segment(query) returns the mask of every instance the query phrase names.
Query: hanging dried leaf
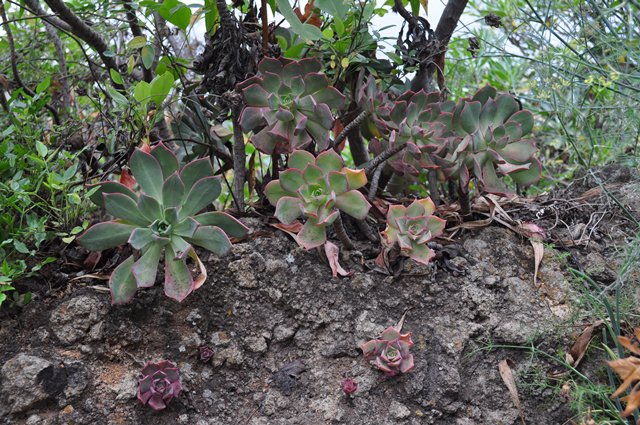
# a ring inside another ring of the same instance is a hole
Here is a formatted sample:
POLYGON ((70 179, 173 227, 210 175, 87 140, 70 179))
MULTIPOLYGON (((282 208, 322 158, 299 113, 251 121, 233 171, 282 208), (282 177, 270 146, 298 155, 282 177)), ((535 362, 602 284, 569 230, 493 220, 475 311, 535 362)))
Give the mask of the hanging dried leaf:
POLYGON ((352 275, 354 271, 348 272, 339 264, 339 248, 334 244, 328 241, 324 245, 324 251, 326 255, 328 261, 331 268, 333 277, 339 276, 344 277, 352 275))
POLYGON ((509 365, 509 360, 501 360, 498 366, 501 377, 506 386, 509 391, 511 397, 514 404, 518 410, 523 425, 525 425, 524 414, 521 402, 519 398, 517 387, 512 372, 511 368, 509 365))
POLYGON ((300 21, 304 23, 316 26, 317 28, 321 28, 322 23, 320 14, 316 13, 315 10, 314 0, 311 0, 306 4, 304 9, 304 13, 302 13, 299 7, 294 8, 294 12, 300 21))

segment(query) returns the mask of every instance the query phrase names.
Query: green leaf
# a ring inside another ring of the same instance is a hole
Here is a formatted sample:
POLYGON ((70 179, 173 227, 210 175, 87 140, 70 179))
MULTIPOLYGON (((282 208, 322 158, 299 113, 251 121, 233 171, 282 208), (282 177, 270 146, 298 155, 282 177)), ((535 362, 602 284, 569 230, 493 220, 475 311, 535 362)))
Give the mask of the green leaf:
POLYGON ((141 35, 142 36, 137 36, 130 40, 127 44, 128 48, 133 49, 137 49, 141 48, 146 45, 147 41, 146 37, 141 35))
POLYGON ((344 18, 347 16, 349 9, 349 3, 353 3, 346 0, 316 0, 314 4, 323 11, 329 14, 333 17, 344 18))
POLYGON ((291 6, 289 0, 276 0, 276 2, 278 9, 282 15, 287 21, 291 27, 291 29, 294 33, 303 38, 310 41, 315 41, 323 38, 321 30, 313 25, 307 24, 303 24, 296 15, 291 6))
POLYGON ((48 149, 44 143, 43 143, 38 140, 35 141, 36 149, 40 157, 44 158, 47 156, 48 150, 48 149))
POLYGON ((337 208, 353 217, 361 220, 365 218, 369 212, 370 206, 365 197, 358 190, 352 190, 340 195, 336 197, 336 206, 337 208))
POLYGON ((216 226, 222 229, 227 234, 238 239, 247 235, 249 229, 236 219, 228 214, 221 212, 208 212, 192 217, 200 224, 206 226, 216 226))
POLYGON ((305 223, 296 238, 297 243, 307 250, 320 246, 326 241, 326 230, 324 226, 319 226, 313 218, 309 218, 305 223))
POLYGON ((115 57, 116 53, 111 50, 106 50, 102 52, 102 55, 106 57, 115 57))
POLYGON ((124 261, 113 271, 109 280, 109 286, 111 291, 112 301, 114 305, 127 303, 134 297, 137 287, 135 279, 132 272, 132 268, 134 261, 133 256, 130 256, 124 261))
POLYGON ((111 98, 112 98, 117 105, 121 107, 125 107, 128 105, 128 101, 126 97, 111 86, 110 85, 106 85, 106 89, 111 98))
POLYGON ((104 194, 105 210, 115 217, 140 226, 145 226, 151 223, 138 211, 136 202, 126 195, 118 193, 112 193, 108 194, 104 194))
POLYGON ((38 94, 42 93, 50 87, 51 81, 51 76, 48 76, 36 86, 36 88, 35 92, 38 94))
POLYGON ((264 191, 265 195, 271 204, 275 206, 280 198, 287 195, 287 194, 282 187, 279 180, 273 180, 267 184, 264 191))
POLYGON ((145 246, 154 240, 154 234, 152 230, 148 228, 136 228, 131 234, 128 240, 128 242, 134 249, 139 250, 143 249, 145 246))
POLYGON ((76 241, 87 249, 93 251, 100 251, 126 244, 131 234, 136 228, 136 226, 112 221, 108 221, 96 224, 85 231, 76 241))
POLYGON ((150 99, 150 84, 144 81, 140 81, 135 84, 134 90, 134 99, 138 102, 142 104, 143 106, 147 104, 150 99))
POLYGON ((13 244, 16 250, 19 252, 23 254, 28 254, 31 252, 30 251, 26 245, 22 242, 21 241, 13 240, 13 244))
POLYGON ((162 208, 156 199, 153 198, 142 193, 137 204, 137 208, 141 214, 151 222, 163 218, 163 212, 162 208))
POLYGON ((219 13, 215 0, 204 0, 205 25, 206 32, 210 35, 214 35, 213 34, 215 30, 215 25, 218 19, 219 13))
MULTIPOLYGON (((344 33, 345 29, 344 23, 340 17, 338 16, 334 16, 334 27, 338 37, 342 37, 344 33)), ((342 16, 344 15, 339 15, 342 16)))
POLYGON ((136 281, 137 288, 151 287, 155 284, 156 276, 162 249, 159 244, 151 244, 144 254, 140 258, 132 267, 132 273, 136 281))
POLYGON ((160 164, 163 172, 163 176, 165 179, 172 175, 175 172, 179 170, 179 163, 177 158, 174 153, 170 150, 161 142, 157 145, 151 149, 150 154, 156 158, 160 164))
POLYGON ((162 203, 162 193, 163 175, 161 167, 157 160, 151 155, 136 148, 130 159, 130 167, 134 177, 140 186, 142 191, 162 203))
POLYGON ((185 186, 176 172, 166 179, 163 185, 163 206, 168 207, 175 207, 181 205, 184 198, 185 192, 185 186))
MULTIPOLYGON (((213 176, 214 172, 213 168, 209 159, 203 158, 198 160, 192 161, 183 167, 183 168, 180 172, 180 177, 184 184, 187 192, 190 191, 195 182, 203 178, 213 176)), ((219 196, 220 192, 218 192, 215 198, 219 196)))
POLYGON ((420 12, 420 0, 410 0, 411 7, 412 13, 414 16, 418 16, 420 12))
POLYGON ((165 0, 162 5, 158 10, 158 13, 169 22, 183 30, 186 30, 190 22, 191 16, 192 14, 190 9, 183 3, 177 0, 165 0))
POLYGON ((215 201, 219 193, 215 188, 219 188, 220 184, 217 177, 206 177, 196 182, 189 192, 179 213, 179 218, 182 219, 195 214, 215 201))
POLYGON ((186 298, 194 289, 194 283, 190 272, 184 260, 180 259, 176 260, 174 252, 170 248, 165 250, 165 274, 164 291, 167 296, 180 302, 186 298))
POLYGON ((191 217, 187 217, 187 218, 179 223, 173 227, 173 234, 177 235, 184 238, 188 238, 192 237, 199 225, 199 223, 195 219, 191 217))
POLYGON ((168 71, 163 74, 155 77, 150 84, 150 97, 156 104, 159 107, 165 99, 173 86, 174 80, 173 74, 168 71))
POLYGON ((155 56, 155 50, 153 46, 149 45, 146 45, 141 48, 140 54, 143 65, 147 70, 151 69, 155 56))
POLYGON ((275 213, 275 217, 283 223, 286 224, 290 224, 302 214, 302 210, 301 201, 297 198, 292 197, 288 196, 283 196, 278 200, 275 213))
POLYGON ((214 226, 199 226, 195 232, 192 238, 187 238, 187 240, 193 244, 200 246, 210 251, 219 256, 223 256, 230 251, 232 245, 228 237, 222 229, 214 226))
POLYGON ((122 77, 119 72, 112 68, 109 70, 112 81, 117 84, 123 85, 124 83, 122 77))

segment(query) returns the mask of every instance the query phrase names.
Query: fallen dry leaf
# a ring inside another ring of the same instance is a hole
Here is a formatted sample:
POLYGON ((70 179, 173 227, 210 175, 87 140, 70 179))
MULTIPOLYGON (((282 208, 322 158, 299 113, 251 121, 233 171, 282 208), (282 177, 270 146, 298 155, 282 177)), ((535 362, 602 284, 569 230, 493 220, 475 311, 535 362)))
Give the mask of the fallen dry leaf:
MULTIPOLYGON (((620 400, 626 403, 626 407, 621 416, 627 417, 632 414, 640 405, 640 375, 640 358, 631 356, 626 358, 606 362, 618 375, 623 381, 617 389, 611 396, 612 399, 619 396, 623 393, 633 384, 636 383, 631 389, 629 395, 620 398, 620 400)), ((620 335, 618 339, 621 344, 630 351, 635 354, 640 353, 640 347, 628 338, 620 335)), ((640 328, 636 328, 634 334, 637 339, 640 335, 640 328)))
POLYGON ((584 329, 580 335, 573 344, 567 354, 567 363, 576 368, 584 356, 586 352, 593 335, 595 329, 603 324, 603 321, 599 320, 594 323, 588 326, 584 329))
POLYGON ((511 397, 514 404, 518 410, 523 425, 526 425, 524 418, 524 413, 521 402, 519 398, 518 392, 509 362, 508 360, 503 360, 499 362, 498 366, 501 377, 506 386, 509 391, 511 397))
POLYGON ((276 223, 269 224, 278 229, 283 231, 291 236, 296 240, 297 235, 303 226, 300 221, 296 220, 290 224, 276 223))
POLYGON ((339 264, 339 250, 338 246, 328 241, 324 245, 324 251, 331 269, 333 277, 339 276, 344 277, 352 275, 354 271, 348 272, 339 264))

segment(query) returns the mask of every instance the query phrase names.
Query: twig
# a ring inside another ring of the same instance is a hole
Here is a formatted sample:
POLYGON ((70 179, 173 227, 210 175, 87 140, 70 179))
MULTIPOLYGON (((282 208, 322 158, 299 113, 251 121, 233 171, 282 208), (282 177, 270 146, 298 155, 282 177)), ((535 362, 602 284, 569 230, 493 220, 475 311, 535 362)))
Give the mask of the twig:
MULTIPOLYGON (((142 31, 138 23, 138 20, 130 1, 124 1, 123 5, 126 12, 126 16, 131 32, 134 37, 138 37, 143 36, 142 31)), ((145 66, 142 66, 143 76, 144 81, 151 83, 153 76, 151 70, 146 68, 145 66)))
POLYGON ((67 32, 71 32, 71 27, 65 22, 60 19, 55 15, 51 15, 46 13, 40 5, 38 0, 24 0, 24 3, 30 8, 32 12, 35 16, 40 18, 52 25, 62 30, 67 32))
POLYGON ((340 133, 331 144, 329 148, 336 150, 337 148, 342 142, 346 137, 349 132, 359 127, 362 122, 370 115, 370 111, 363 111, 343 129, 340 133))
POLYGON ((354 250, 355 247, 350 239, 347 234, 344 228, 343 223, 339 210, 337 217, 333 224, 334 231, 336 232, 336 235, 343 245, 346 250, 354 250))
POLYGON ((60 68, 60 80, 62 91, 63 107, 67 114, 71 107, 71 92, 68 81, 69 75, 63 45, 55 27, 49 23, 45 21, 44 24, 54 46, 58 60, 58 64, 60 68))
POLYGON ((374 243, 375 243, 379 242, 379 238, 377 236, 377 232, 374 232, 369 225, 366 220, 367 219, 362 220, 358 220, 356 219, 354 220, 358 228, 364 235, 368 240, 374 243))
POLYGON ((359 167, 364 169, 367 176, 371 175, 371 174, 377 167, 379 165, 394 155, 398 153, 407 147, 407 143, 402 145, 398 145, 392 148, 389 148, 367 163, 364 167, 359 167))
POLYGON ((267 9, 267 0, 261 0, 260 13, 261 13, 262 35, 262 44, 263 56, 267 58, 269 51, 269 44, 268 40, 269 36, 268 22, 267 9))

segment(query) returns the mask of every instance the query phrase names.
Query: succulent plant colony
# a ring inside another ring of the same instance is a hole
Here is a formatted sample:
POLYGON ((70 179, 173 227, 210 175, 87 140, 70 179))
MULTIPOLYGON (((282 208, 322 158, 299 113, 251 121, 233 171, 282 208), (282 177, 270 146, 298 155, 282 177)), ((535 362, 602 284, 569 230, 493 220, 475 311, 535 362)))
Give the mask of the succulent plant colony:
MULTIPOLYGON (((341 213, 349 215, 361 226, 368 215, 378 189, 384 190, 386 183, 377 186, 383 169, 414 182, 428 180, 432 198, 442 182, 456 183, 462 211, 468 213, 468 196, 471 180, 475 178, 477 190, 497 194, 506 194, 510 191, 500 177, 508 175, 513 183, 523 186, 534 184, 541 176, 541 164, 535 157, 535 142, 524 138, 533 129, 533 117, 509 94, 499 94, 493 87, 485 86, 472 96, 458 101, 442 100, 439 93, 407 92, 395 98, 379 90, 372 76, 358 86, 353 95, 361 108, 349 131, 357 128, 375 157, 358 169, 346 168, 340 152, 346 131, 331 138, 335 114, 344 106, 345 97, 331 85, 316 59, 293 60, 265 58, 258 65, 258 74, 237 85, 245 101, 238 123, 258 151, 272 156, 275 178, 264 187, 264 195, 275 209, 275 217, 291 229, 297 227, 294 238, 305 250, 320 247, 327 242, 327 227, 333 225, 339 237, 346 245, 341 213), (277 174, 283 158, 286 162, 285 169, 277 174)), ((164 292, 179 302, 204 283, 206 272, 194 248, 199 246, 222 256, 232 247, 229 237, 244 237, 249 229, 224 212, 199 212, 212 205, 222 190, 209 159, 195 160, 181 167, 173 152, 161 143, 150 150, 135 149, 129 166, 139 191, 117 182, 100 182, 92 188, 91 199, 113 216, 114 220, 95 224, 77 240, 87 249, 100 251, 128 243, 135 251, 113 271, 109 283, 114 305, 132 300, 137 289, 153 286, 164 252, 164 292), (195 278, 192 273, 194 268, 201 269, 195 278)), ((435 217, 436 206, 430 198, 413 201, 410 205, 389 205, 386 211, 386 229, 381 232, 382 249, 375 263, 389 268, 389 253, 393 251, 426 265, 435 255, 427 243, 442 234, 446 224, 445 220, 435 217)), ((402 334, 399 328, 389 327, 377 338, 361 345, 364 356, 389 376, 406 373, 414 367, 411 333, 402 334)), ((162 410, 182 389, 176 365, 168 361, 146 364, 139 384, 138 399, 156 410, 162 410)), ((199 348, 200 361, 209 362, 215 353, 209 346, 199 348)), ((346 378, 341 385, 346 395, 356 392, 357 382, 346 378)))

